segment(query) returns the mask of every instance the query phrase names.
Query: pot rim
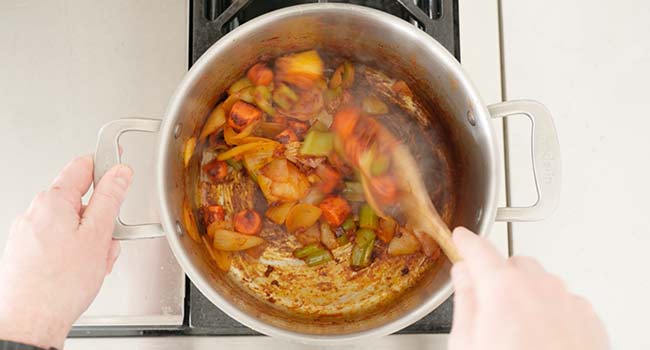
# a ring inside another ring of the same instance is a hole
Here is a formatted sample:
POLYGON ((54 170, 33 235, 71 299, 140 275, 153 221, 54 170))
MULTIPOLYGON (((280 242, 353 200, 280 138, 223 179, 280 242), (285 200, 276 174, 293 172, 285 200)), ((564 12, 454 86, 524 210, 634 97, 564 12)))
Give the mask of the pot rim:
MULTIPOLYGON (((296 332, 277 327, 257 319, 241 310, 217 293, 193 266, 191 260, 181 244, 175 228, 176 224, 165 195, 166 170, 169 159, 165 156, 171 143, 167 141, 173 134, 175 123, 168 116, 180 107, 187 96, 188 90, 201 78, 200 67, 205 64, 229 42, 241 35, 254 31, 259 27, 286 17, 325 11, 365 12, 367 16, 386 22, 412 40, 416 41, 426 48, 431 56, 437 56, 448 68, 457 79, 460 90, 465 92, 476 117, 489 119, 490 115, 477 90, 455 57, 433 38, 409 23, 382 11, 358 5, 339 3, 314 3, 288 7, 267 13, 246 23, 227 34, 215 43, 202 55, 185 75, 170 99, 160 130, 156 173, 161 221, 172 251, 184 271, 195 285, 212 303, 229 316, 248 327, 260 333, 306 344, 329 345, 353 342, 366 338, 385 336, 400 330, 421 319, 450 297, 453 292, 453 286, 450 279, 433 295, 410 313, 378 327, 354 333, 334 335, 319 335, 296 332)), ((491 148, 488 161, 492 166, 487 175, 494 179, 488 190, 492 205, 486 206, 480 228, 477 233, 485 237, 490 231, 496 216, 497 201, 500 186, 501 168, 494 136, 494 130, 486 119, 488 132, 486 136, 491 148)))

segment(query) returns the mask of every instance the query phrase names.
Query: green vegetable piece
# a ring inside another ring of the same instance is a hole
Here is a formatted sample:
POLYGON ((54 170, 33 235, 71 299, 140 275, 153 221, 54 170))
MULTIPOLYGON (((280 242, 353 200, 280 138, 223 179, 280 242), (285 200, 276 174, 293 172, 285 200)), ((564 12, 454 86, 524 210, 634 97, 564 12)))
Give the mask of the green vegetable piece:
POLYGON ((323 250, 318 244, 314 243, 308 245, 298 249, 294 251, 294 256, 297 258, 302 259, 308 257, 308 256, 317 252, 323 250))
POLYGON ((345 181, 344 188, 341 193, 343 197, 350 201, 355 202, 365 202, 365 196, 362 184, 358 182, 353 182, 345 181))
POLYGON ((368 204, 364 204, 360 207, 359 216, 359 227, 367 229, 376 230, 378 226, 378 217, 373 210, 368 204))
POLYGON ((336 238, 336 240, 339 245, 340 246, 347 245, 345 244, 349 243, 349 238, 347 234, 344 234, 336 238))
POLYGON ((226 163, 236 171, 240 171, 243 167, 243 166, 240 161, 238 161, 232 158, 226 160, 226 163))
POLYGON ((328 155, 333 148, 334 135, 329 132, 323 132, 312 130, 306 136, 302 146, 299 151, 300 155, 319 156, 324 156, 328 155))
POLYGON ((311 267, 320 265, 328 262, 332 260, 333 259, 331 254, 328 250, 322 249, 318 251, 313 253, 305 258, 304 260, 307 265, 311 267))
POLYGON ((356 236, 354 245, 352 249, 350 265, 354 268, 360 268, 367 267, 371 261, 372 251, 374 247, 375 239, 375 235, 374 231, 367 229, 358 229, 356 236))
POLYGON ((354 232, 356 229, 356 224, 353 218, 352 217, 348 217, 343 223, 342 226, 343 230, 347 233, 350 232, 354 232))

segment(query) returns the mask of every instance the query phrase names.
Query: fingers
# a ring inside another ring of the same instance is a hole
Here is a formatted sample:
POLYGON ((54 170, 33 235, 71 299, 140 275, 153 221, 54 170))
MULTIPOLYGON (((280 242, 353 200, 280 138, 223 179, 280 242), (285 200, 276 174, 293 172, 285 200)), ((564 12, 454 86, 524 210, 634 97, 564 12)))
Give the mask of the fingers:
POLYGON ((532 258, 523 256, 514 256, 509 259, 510 263, 517 268, 525 272, 537 275, 542 274, 547 272, 544 269, 538 261, 532 258))
POLYGON ((114 221, 118 214, 121 205, 125 198, 126 192, 132 180, 132 171, 127 165, 118 164, 112 168, 104 175, 96 186, 83 215, 81 223, 84 226, 92 225, 92 229, 102 236, 109 238, 113 231, 114 225, 114 221))
POLYGON ((68 163, 51 184, 51 190, 57 192, 79 212, 81 208, 81 197, 88 191, 93 179, 93 161, 91 155, 86 155, 77 158, 68 163))
POLYGON ((121 251, 121 247, 120 242, 116 240, 112 240, 110 245, 108 254, 107 263, 106 273, 107 275, 111 273, 114 265, 121 251))
POLYGON ((457 247, 460 254, 463 258, 467 265, 467 269, 470 275, 474 277, 479 276, 491 271, 502 268, 506 266, 505 260, 491 244, 486 240, 480 237, 463 227, 459 227, 453 230, 452 238, 457 247))
POLYGON ((475 298, 472 279, 465 262, 461 261, 453 266, 451 272, 452 281, 455 288, 454 302, 453 321, 450 342, 450 349, 464 349, 471 348, 468 344, 464 344, 471 338, 473 323, 473 317, 475 314, 475 298))

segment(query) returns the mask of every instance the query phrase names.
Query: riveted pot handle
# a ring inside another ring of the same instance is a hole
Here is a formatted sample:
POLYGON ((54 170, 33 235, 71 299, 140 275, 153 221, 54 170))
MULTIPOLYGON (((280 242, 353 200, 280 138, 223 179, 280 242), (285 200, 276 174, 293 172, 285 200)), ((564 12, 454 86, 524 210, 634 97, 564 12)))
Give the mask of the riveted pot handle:
POLYGON ((530 100, 517 100, 490 105, 488 108, 493 118, 500 118, 509 116, 520 115, 528 117, 532 123, 531 153, 536 191, 538 197, 536 203, 528 207, 503 207, 497 209, 496 221, 537 221, 547 218, 556 208, 559 202, 561 178, 561 163, 558 138, 551 114, 542 103, 530 100))
MULTIPOLYGON (((121 119, 110 122, 104 125, 99 132, 97 145, 94 157, 94 184, 97 184, 103 175, 113 166, 121 162, 121 158, 118 144, 120 136, 124 133, 132 131, 158 133, 161 121, 156 119, 132 118, 128 119, 121 119)), ((165 235, 160 223, 132 224, 134 225, 126 224, 118 216, 116 220, 115 229, 113 235, 113 239, 123 240, 149 238, 160 237, 165 235)))

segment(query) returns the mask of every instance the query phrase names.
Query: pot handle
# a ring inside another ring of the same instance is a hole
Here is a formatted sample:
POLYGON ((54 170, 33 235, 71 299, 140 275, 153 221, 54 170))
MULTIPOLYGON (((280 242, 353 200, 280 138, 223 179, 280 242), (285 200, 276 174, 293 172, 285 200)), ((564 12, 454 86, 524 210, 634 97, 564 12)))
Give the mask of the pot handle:
MULTIPOLYGON (((161 124, 161 120, 153 119, 133 118, 115 120, 106 124, 99 130, 97 146, 94 157, 94 184, 97 184, 103 175, 113 166, 121 162, 121 157, 118 143, 121 135, 126 132, 133 131, 157 133, 161 124)), ((152 223, 128 225, 123 222, 118 215, 115 225, 115 229, 113 233, 113 238, 119 240, 124 240, 150 238, 160 237, 165 235, 160 223, 152 223)))
POLYGON ((502 207, 497 210, 496 220, 513 222, 522 221, 537 221, 547 218, 556 208, 559 201, 561 177, 561 163, 558 137, 551 114, 546 107, 537 101, 527 100, 516 100, 490 105, 488 108, 493 118, 501 118, 516 115, 522 115, 527 117, 532 121, 531 152, 535 184, 538 200, 530 207, 502 207))

